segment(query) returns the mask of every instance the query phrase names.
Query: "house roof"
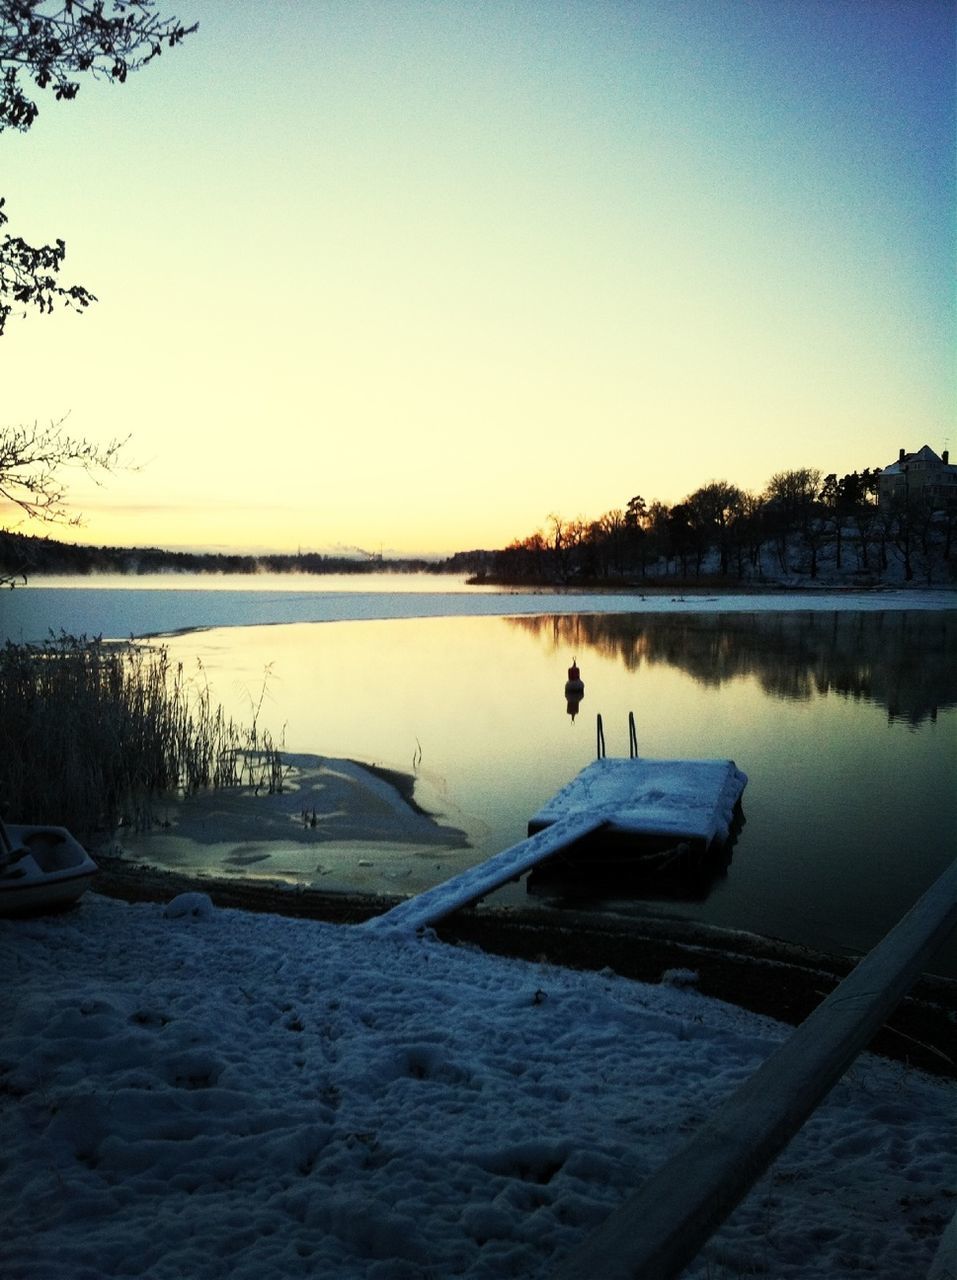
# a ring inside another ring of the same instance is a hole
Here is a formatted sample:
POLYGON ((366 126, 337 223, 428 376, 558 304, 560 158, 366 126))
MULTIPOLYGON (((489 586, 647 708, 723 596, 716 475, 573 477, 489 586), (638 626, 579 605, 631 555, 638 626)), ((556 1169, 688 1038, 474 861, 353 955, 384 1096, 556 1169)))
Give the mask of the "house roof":
POLYGON ((888 475, 900 474, 902 466, 917 460, 935 463, 939 466, 950 468, 953 464, 945 464, 939 455, 928 445, 923 445, 917 452, 905 453, 903 457, 886 466, 881 469, 881 475, 888 475))

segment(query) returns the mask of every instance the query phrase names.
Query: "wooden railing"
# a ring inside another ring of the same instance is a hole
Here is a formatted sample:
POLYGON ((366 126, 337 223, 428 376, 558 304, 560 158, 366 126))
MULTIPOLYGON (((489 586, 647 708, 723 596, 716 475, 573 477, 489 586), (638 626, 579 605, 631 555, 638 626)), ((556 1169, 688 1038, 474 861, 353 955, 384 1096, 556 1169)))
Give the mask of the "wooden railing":
POLYGON ((957 864, 956 860, 882 941, 700 1129, 690 1141, 632 1195, 556 1269, 553 1280, 673 1280, 685 1268, 795 1134, 888 1017, 957 922, 957 864))

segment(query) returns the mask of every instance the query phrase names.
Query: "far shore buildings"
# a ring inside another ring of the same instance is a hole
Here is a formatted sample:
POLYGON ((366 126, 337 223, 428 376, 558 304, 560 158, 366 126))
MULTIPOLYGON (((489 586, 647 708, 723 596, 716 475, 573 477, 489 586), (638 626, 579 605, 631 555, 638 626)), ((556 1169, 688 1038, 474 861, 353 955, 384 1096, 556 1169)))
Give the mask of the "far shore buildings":
POLYGON ((957 503, 957 467, 949 462, 949 451, 945 449, 940 457, 927 444, 916 452, 908 453, 901 447, 897 461, 881 469, 878 496, 880 505, 920 498, 925 501, 929 499, 937 510, 957 503))

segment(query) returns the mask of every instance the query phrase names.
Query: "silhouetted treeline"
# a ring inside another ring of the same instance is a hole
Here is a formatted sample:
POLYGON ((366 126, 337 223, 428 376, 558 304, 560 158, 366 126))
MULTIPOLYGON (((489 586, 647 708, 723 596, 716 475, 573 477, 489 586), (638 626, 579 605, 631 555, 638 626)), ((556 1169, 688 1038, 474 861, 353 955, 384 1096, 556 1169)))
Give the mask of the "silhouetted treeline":
POLYGON ((360 574, 385 571, 406 572, 437 571, 444 567, 421 559, 385 559, 378 557, 358 560, 344 556, 329 556, 310 553, 258 556, 222 553, 193 553, 169 551, 156 548, 122 548, 73 545, 46 538, 0 530, 0 580, 14 580, 52 574, 87 575, 110 573, 134 575, 177 572, 226 574, 287 573, 323 574, 339 573, 360 574))
POLYGON ((658 582, 681 586, 705 577, 711 582, 778 582, 803 576, 814 581, 823 573, 865 584, 894 576, 928 583, 954 580, 957 573, 952 541, 957 514, 957 489, 944 497, 937 491, 915 489, 878 501, 880 467, 839 476, 807 468, 776 473, 761 494, 751 494, 726 481, 712 481, 672 506, 659 501, 648 503, 640 495, 595 519, 568 519, 552 513, 545 529, 539 529, 493 554, 480 572, 487 579, 508 583, 565 584, 658 582))

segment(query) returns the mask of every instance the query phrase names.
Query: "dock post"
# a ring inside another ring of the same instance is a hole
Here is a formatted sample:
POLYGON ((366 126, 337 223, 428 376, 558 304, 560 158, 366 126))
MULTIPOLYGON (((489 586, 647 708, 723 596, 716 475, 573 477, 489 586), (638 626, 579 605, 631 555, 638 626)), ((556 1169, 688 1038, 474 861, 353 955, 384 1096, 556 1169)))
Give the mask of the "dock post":
POLYGON ((597 759, 604 759, 606 754, 602 717, 600 713, 597 714, 597 759))
POLYGON ((634 714, 631 710, 628 717, 629 735, 629 754, 631 759, 638 759, 638 754, 637 734, 634 714))

